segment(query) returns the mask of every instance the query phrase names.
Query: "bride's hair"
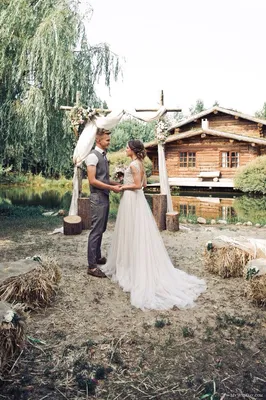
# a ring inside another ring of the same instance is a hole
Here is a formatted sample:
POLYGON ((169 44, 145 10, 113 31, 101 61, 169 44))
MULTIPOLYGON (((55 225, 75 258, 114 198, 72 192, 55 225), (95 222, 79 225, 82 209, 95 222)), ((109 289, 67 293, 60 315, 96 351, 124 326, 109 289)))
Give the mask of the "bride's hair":
POLYGON ((130 140, 128 143, 129 148, 136 154, 136 156, 139 160, 143 160, 144 159, 146 155, 146 151, 143 144, 140 140, 130 140))

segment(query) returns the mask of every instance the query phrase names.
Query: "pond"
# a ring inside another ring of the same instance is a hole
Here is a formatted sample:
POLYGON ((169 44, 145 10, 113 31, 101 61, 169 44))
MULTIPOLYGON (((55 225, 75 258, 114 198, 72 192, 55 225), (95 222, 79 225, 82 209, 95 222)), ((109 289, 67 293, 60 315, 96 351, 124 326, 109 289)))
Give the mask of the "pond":
MULTIPOLYGON (((209 191, 207 192, 181 192, 177 195, 172 196, 174 210, 179 212, 182 217, 190 218, 203 217, 208 220, 213 219, 223 219, 229 221, 235 222, 239 221, 244 222, 250 221, 254 224, 257 223, 266 224, 266 196, 250 196, 235 192, 217 193, 209 191)), ((67 211, 70 205, 72 192, 65 188, 50 189, 39 187, 29 187, 7 186, 4 185, 0 187, 0 203, 6 201, 15 206, 41 206, 46 210, 55 210, 63 209, 67 211)), ((115 215, 118 207, 120 195, 111 193, 111 214, 115 215)), ((151 194, 145 194, 150 205, 151 203, 151 194)), ((85 197, 89 193, 83 193, 85 197)))

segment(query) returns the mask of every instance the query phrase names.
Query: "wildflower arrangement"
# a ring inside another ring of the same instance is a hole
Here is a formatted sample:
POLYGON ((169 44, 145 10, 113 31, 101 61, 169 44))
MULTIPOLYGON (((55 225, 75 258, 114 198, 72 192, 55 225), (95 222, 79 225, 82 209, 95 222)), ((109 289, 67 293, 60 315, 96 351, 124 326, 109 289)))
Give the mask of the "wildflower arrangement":
POLYGON ((80 106, 76 106, 72 108, 69 114, 70 122, 71 120, 71 126, 75 129, 79 129, 80 127, 84 127, 87 121, 90 119, 96 114, 95 110, 90 109, 86 109, 80 106))
POLYGON ((122 165, 118 165, 115 169, 113 174, 113 178, 116 180, 117 180, 121 183, 123 183, 124 175, 126 167, 122 165))
POLYGON ((155 130, 155 136, 158 142, 164 144, 167 138, 168 134, 168 127, 169 129, 168 123, 162 120, 159 120, 157 124, 155 130))

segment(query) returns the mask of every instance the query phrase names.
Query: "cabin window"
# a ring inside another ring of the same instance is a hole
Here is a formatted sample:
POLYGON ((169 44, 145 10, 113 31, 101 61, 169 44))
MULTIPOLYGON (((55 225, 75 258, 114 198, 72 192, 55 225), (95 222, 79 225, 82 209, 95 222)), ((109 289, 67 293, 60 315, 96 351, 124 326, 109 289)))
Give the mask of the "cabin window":
POLYGON ((179 155, 179 166, 182 167, 195 167, 196 165, 196 153, 194 152, 180 152, 179 155))
POLYGON ((221 212, 222 216, 221 214, 222 219, 227 220, 229 220, 235 217, 236 217, 236 212, 233 207, 229 206, 222 206, 221 208, 221 212))
POLYGON ((222 152, 222 167, 225 168, 235 168, 239 166, 239 153, 237 152, 222 152))
POLYGON ((159 172, 158 157, 159 156, 153 156, 152 158, 153 168, 153 172, 159 172))
POLYGON ((182 214, 184 216, 192 215, 196 215, 196 207, 195 205, 181 204, 180 205, 180 210, 179 210, 181 215, 182 214))

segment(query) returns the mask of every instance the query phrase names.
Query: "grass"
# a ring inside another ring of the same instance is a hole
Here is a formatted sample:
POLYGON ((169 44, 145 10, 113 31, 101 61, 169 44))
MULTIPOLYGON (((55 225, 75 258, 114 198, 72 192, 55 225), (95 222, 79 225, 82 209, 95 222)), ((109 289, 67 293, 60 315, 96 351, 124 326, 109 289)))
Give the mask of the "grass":
POLYGON ((31 173, 23 174, 9 173, 1 177, 1 184, 16 185, 22 185, 39 187, 39 186, 48 188, 55 187, 72 187, 72 179, 68 179, 63 175, 56 179, 51 179, 44 177, 41 173, 37 175, 31 173))
POLYGON ((33 229, 52 230, 56 227, 62 225, 62 217, 58 216, 44 216, 42 213, 44 212, 44 208, 39 206, 28 206, 24 207, 11 205, 7 203, 0 203, 0 220, 1 226, 0 237, 10 236, 11 237, 17 237, 20 233, 25 231, 25 229, 33 229))

